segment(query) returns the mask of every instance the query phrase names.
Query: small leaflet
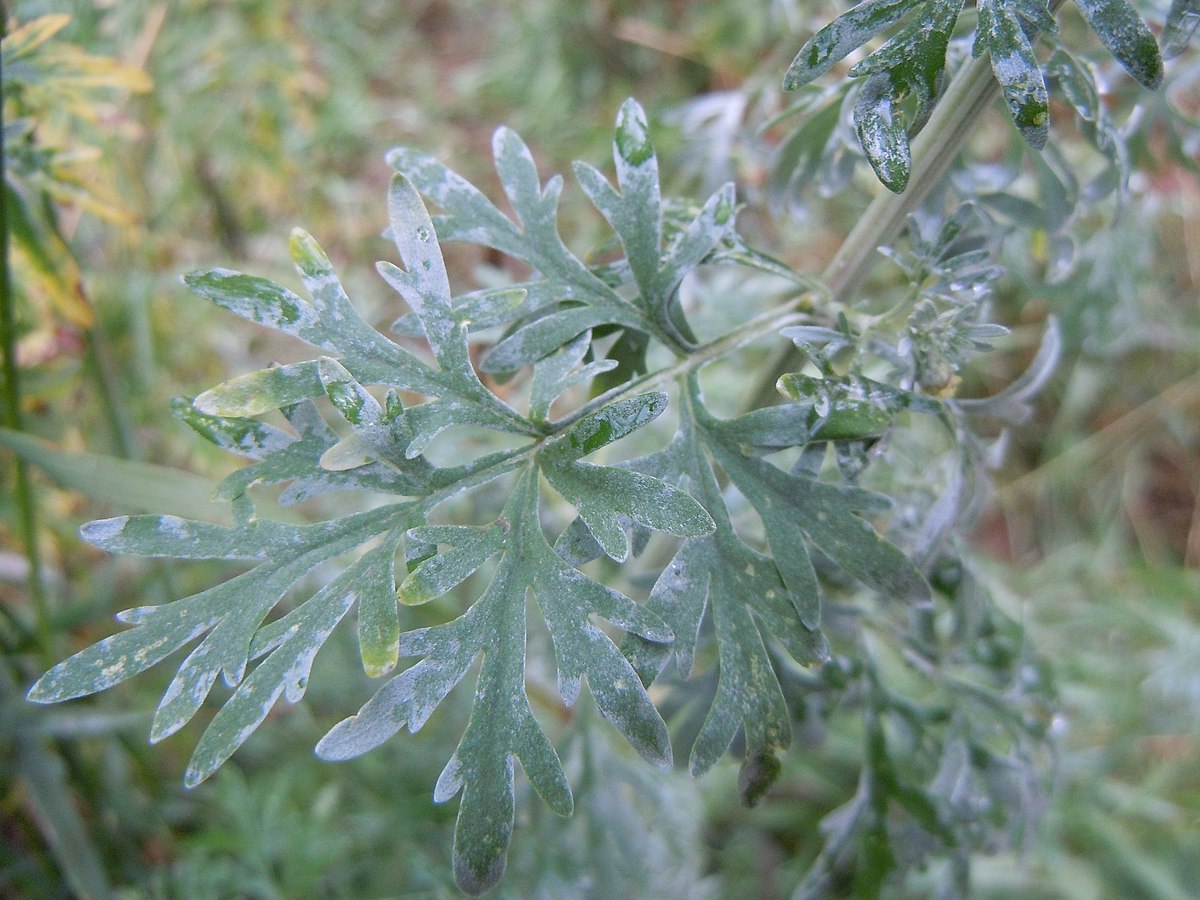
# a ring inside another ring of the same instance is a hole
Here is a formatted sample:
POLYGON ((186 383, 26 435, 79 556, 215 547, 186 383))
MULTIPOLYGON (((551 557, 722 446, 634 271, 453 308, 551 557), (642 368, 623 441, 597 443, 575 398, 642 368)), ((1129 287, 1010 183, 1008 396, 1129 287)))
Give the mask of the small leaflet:
POLYGON ((1042 149, 1048 137, 1049 103, 1046 83, 1025 28, 1025 22, 1043 30, 1054 30, 1055 24, 1041 0, 1026 0, 1016 3, 999 0, 980 0, 978 7, 979 20, 972 53, 977 56, 986 48, 989 54, 993 72, 1002 89, 1010 115, 1022 136, 1033 149, 1042 149))
POLYGON ((1156 89, 1161 85, 1163 77, 1163 64, 1157 41, 1141 17, 1126 0, 1075 0, 1076 5, 1100 40, 1129 74, 1147 89, 1156 89))

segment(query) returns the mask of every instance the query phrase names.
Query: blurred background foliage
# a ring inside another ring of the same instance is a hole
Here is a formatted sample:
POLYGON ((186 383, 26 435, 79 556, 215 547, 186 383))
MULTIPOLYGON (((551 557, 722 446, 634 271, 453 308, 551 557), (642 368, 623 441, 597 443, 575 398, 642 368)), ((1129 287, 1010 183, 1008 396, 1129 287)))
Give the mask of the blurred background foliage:
MULTIPOLYGON (((789 0, 695 3, 678 0, 443 0, 281 3, 264 1, 9 2, 4 57, 4 147, 24 432, 60 448, 171 466, 214 479, 232 463, 164 414, 171 400, 295 351, 186 297, 177 276, 198 265, 225 265, 290 282, 284 236, 297 224, 319 237, 369 321, 387 322, 396 314, 370 267, 381 254, 387 147, 416 145, 492 189, 488 144, 497 123, 517 127, 547 170, 606 158, 613 111, 632 94, 652 113, 664 173, 684 195, 733 177, 743 202, 742 231, 801 271, 819 272, 877 188, 849 135, 845 83, 784 98, 777 85, 798 44, 842 7, 789 0)), ((1048 795, 1030 798, 1029 829, 974 865, 976 897, 1192 898, 1200 878, 1200 559, 1200 60, 1193 53, 1171 62, 1163 92, 1148 96, 1099 61, 1102 109, 1088 119, 1077 104, 1055 101, 1051 149, 1035 158, 994 110, 954 182, 1008 229, 993 319, 1014 328, 1012 339, 970 372, 961 393, 978 397, 1009 382, 1033 353, 1048 315, 1061 321, 1066 353, 1031 422, 1015 431, 991 501, 973 536, 976 572, 1055 672, 1060 701, 1048 795), (1124 156, 1103 135, 1120 133, 1124 156)), ((186 793, 179 778, 197 731, 148 749, 146 714, 166 681, 161 671, 86 702, 31 715, 21 696, 46 663, 101 636, 113 611, 194 591, 224 571, 201 564, 173 567, 104 555, 77 540, 79 522, 154 501, 141 470, 107 471, 109 504, 76 491, 101 476, 38 451, 49 472, 33 469, 40 571, 32 574, 23 547, 14 458, 5 451, 0 507, 0 897, 448 897, 452 810, 432 805, 430 788, 454 731, 454 703, 423 731, 335 769, 312 758, 311 746, 366 690, 351 636, 335 633, 305 703, 278 716, 208 784, 186 793)), ((853 734, 797 741, 767 799, 753 810, 739 805, 732 762, 700 782, 646 770, 582 714, 562 726, 579 812, 565 825, 537 804, 519 805, 519 835, 499 896, 789 896, 821 845, 816 823, 853 789, 861 751, 853 734)), ((448 257, 460 287, 495 282, 502 259, 453 246, 448 257)), ((568 241, 585 245, 598 227, 576 195, 566 198, 568 241)), ((934 866, 899 889, 906 896, 933 896, 946 874, 934 866)), ((904 285, 896 269, 882 267, 866 290, 881 296, 904 285)), ((197 485, 179 477, 162 488, 184 503, 197 485)))

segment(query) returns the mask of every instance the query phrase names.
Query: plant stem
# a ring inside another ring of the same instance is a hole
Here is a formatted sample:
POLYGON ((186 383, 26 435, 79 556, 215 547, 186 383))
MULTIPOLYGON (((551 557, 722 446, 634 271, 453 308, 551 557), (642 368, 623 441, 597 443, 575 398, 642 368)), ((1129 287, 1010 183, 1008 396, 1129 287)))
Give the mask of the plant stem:
POLYGON ((971 132, 972 123, 988 108, 999 93, 999 87, 993 76, 989 58, 980 57, 965 64, 954 79, 925 126, 912 143, 912 169, 908 189, 900 195, 885 190, 872 202, 823 273, 823 278, 835 302, 849 302, 865 280, 878 257, 876 248, 894 239, 904 225, 907 215, 919 206, 934 188, 939 185, 971 132))
MULTIPOLYGON (((971 131, 971 125, 991 104, 1000 91, 987 56, 969 60, 955 76, 927 123, 912 144, 912 167, 908 187, 902 195, 887 191, 875 196, 819 279, 826 289, 822 301, 830 308, 849 304, 878 259, 877 248, 893 240, 905 223, 907 215, 920 205, 942 180, 971 131)), ((625 394, 648 389, 688 373, 715 358, 788 325, 796 324, 805 318, 793 311, 805 294, 750 321, 732 333, 693 350, 689 356, 668 367, 607 391, 556 424, 557 432, 625 394)), ((771 355, 762 368, 763 378, 752 390, 746 411, 771 404, 778 398, 774 387, 779 373, 798 367, 804 359, 797 347, 787 345, 771 355)))
MULTIPOLYGON (((3 354, 3 390, 4 424, 15 431, 22 431, 20 382, 16 358, 16 329, 15 300, 11 287, 11 276, 9 264, 9 230, 7 200, 7 163, 2 139, 0 142, 0 166, 5 182, 0 194, 0 350, 3 354)), ((26 464, 18 457, 14 466, 15 496, 20 531, 29 565, 28 585, 40 652, 49 656, 52 633, 45 590, 42 582, 41 561, 37 538, 37 522, 36 501, 26 464)), ((4 126, 2 97, 4 78, 2 65, 0 61, 0 132, 4 126)), ((5 30, 0 21, 0 35, 5 30)))
POLYGON ((780 306, 759 315, 725 335, 691 350, 688 356, 670 365, 617 386, 599 395, 569 415, 555 422, 552 434, 556 434, 588 415, 626 395, 649 390, 687 375, 706 364, 755 340, 776 332, 782 328, 811 321, 809 314, 795 310, 803 301, 812 297, 814 292, 804 291, 780 306))
MULTIPOLYGON (((999 90, 986 57, 970 60, 959 72, 912 146, 912 170, 907 190, 901 195, 886 190, 873 200, 820 277, 825 289, 822 301, 828 308, 848 305, 878 259, 878 247, 894 239, 910 213, 938 186, 970 132, 970 125, 991 104, 999 90)), ((687 373, 717 357, 801 319, 793 310, 805 294, 740 326, 737 330, 692 351, 690 355, 673 365, 620 386, 599 396, 556 425, 560 430, 619 397, 635 390, 645 390, 687 373)), ((803 358, 798 348, 789 345, 772 354, 761 370, 765 375, 751 392, 747 410, 771 404, 777 397, 775 385, 779 373, 799 366, 803 358)))
MULTIPOLYGON (((970 60, 959 70, 925 126, 912 144, 912 168, 908 187, 901 195, 884 190, 871 202, 822 274, 833 308, 851 303, 878 260, 877 248, 894 240, 904 225, 907 215, 919 206, 942 180, 971 132, 971 126, 1000 93, 987 56, 970 60)), ((751 394, 749 409, 769 405, 777 400, 775 384, 779 374, 800 367, 804 357, 798 347, 786 346, 775 352, 763 366, 761 379, 751 394)))

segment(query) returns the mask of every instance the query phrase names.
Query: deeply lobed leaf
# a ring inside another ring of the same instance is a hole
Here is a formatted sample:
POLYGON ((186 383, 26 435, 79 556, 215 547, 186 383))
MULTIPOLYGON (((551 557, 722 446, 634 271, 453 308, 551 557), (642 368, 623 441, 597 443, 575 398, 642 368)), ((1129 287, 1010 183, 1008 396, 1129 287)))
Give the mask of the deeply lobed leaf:
MULTIPOLYGON (((409 305, 393 330, 427 348, 421 358, 375 331, 355 313, 328 259, 309 235, 293 232, 290 248, 308 299, 268 280, 219 269, 186 277, 192 291, 251 320, 301 338, 319 349, 319 358, 242 375, 176 408, 181 418, 206 439, 251 461, 219 486, 217 496, 234 504, 231 528, 172 516, 117 517, 85 526, 85 538, 116 553, 248 561, 255 567, 214 587, 163 607, 137 607, 120 615, 132 627, 57 665, 32 688, 30 699, 51 702, 102 690, 195 641, 156 712, 151 738, 161 740, 192 719, 220 676, 235 690, 203 734, 185 776, 189 786, 208 776, 237 750, 279 701, 302 698, 315 655, 338 624, 356 609, 361 665, 372 678, 398 670, 356 713, 329 730, 316 749, 327 760, 367 753, 404 728, 416 733, 474 666, 478 670, 472 714, 434 789, 439 803, 460 795, 454 854, 456 879, 471 894, 488 890, 502 875, 515 818, 516 760, 554 813, 571 813, 572 792, 551 738, 534 712, 526 682, 530 599, 546 624, 563 707, 577 703, 585 682, 597 709, 644 759, 666 768, 674 757, 666 723, 646 689, 673 657, 682 674, 715 661, 711 696, 691 747, 689 769, 700 776, 744 735, 743 795, 751 803, 767 790, 793 733, 784 687, 799 669, 829 661, 817 567, 838 568, 890 600, 927 602, 931 590, 922 573, 876 530, 870 518, 887 506, 879 496, 818 473, 826 443, 862 447, 885 436, 900 413, 970 414, 970 403, 941 402, 858 375, 833 376, 832 354, 857 344, 845 317, 787 332, 810 352, 824 378, 792 373, 779 381, 790 402, 725 420, 707 410, 691 363, 649 376, 658 385, 681 373, 680 429, 674 441, 659 453, 606 466, 583 460, 654 422, 668 407, 668 394, 626 385, 660 346, 684 361, 697 347, 678 297, 682 281, 701 264, 745 265, 812 287, 780 263, 748 249, 734 231, 735 195, 728 185, 697 207, 663 201, 646 114, 632 100, 620 109, 613 148, 617 184, 583 164, 575 173, 625 250, 625 259, 590 267, 564 245, 556 227, 562 179, 542 182, 527 146, 507 128, 496 132, 492 147, 512 218, 441 163, 409 150, 395 151, 387 212, 400 263, 380 263, 379 272, 409 305), (254 486, 284 484, 282 504, 347 487, 406 499, 316 526, 257 520, 250 494, 254 486), (525 262, 534 272, 524 284, 453 298, 438 239, 477 241, 525 262), (644 605, 579 568, 604 553, 620 563, 644 550, 654 530, 671 563, 655 573, 644 605), (453 466, 436 466, 423 453, 448 429, 468 425, 520 436, 514 445, 453 466), (484 525, 429 524, 439 503, 492 481, 491 490, 511 490, 498 515, 484 525), (447 622, 413 629, 410 608, 450 594, 483 574, 489 583, 447 622), (474 359, 485 328, 504 328, 478 368, 504 377, 532 365, 527 414, 517 411, 521 382, 494 392, 482 381, 474 359), (578 514, 551 547, 538 510, 542 477, 578 514), (270 619, 279 602, 316 567, 355 553, 342 570, 283 615, 270 619), (573 385, 589 385, 595 395, 619 383, 625 389, 554 420, 550 411, 573 385), (729 498, 739 492, 762 527, 761 540, 740 534, 729 498), (790 472, 765 457, 795 447, 802 453, 790 472), (250 418, 276 409, 287 423, 269 424, 250 418), (626 632, 619 649, 606 627, 626 632), (431 217, 422 194, 442 208, 431 217)), ((876 160, 895 186, 906 177, 907 125, 895 104, 907 93, 925 107, 935 98, 958 2, 927 0, 930 22, 907 27, 855 71, 869 76, 859 96, 861 134, 880 143, 876 160)), ((794 78, 816 77, 864 39, 900 21, 905 5, 877 0, 852 10, 842 29, 822 32, 794 78)), ((977 288, 991 283, 978 245, 954 245, 963 222, 953 219, 906 270, 977 288)), ((993 5, 988 50, 1021 40, 1007 6, 993 5)), ((978 323, 959 331, 978 343, 998 333, 978 323)), ((899 801, 929 819, 929 809, 897 789, 899 801)))
POLYGON ((525 692, 526 594, 535 595, 552 637, 564 703, 573 704, 585 674, 599 709, 646 759, 668 766, 671 759, 666 727, 631 666, 608 637, 588 620, 597 614, 649 641, 670 641, 672 634, 662 622, 622 595, 595 582, 564 563, 545 541, 537 513, 537 470, 531 467, 520 479, 500 519, 485 528, 443 527, 417 529, 411 536, 422 545, 452 545, 452 549, 427 558, 400 585, 401 599, 418 603, 448 591, 479 569, 488 558, 500 553, 500 562, 485 592, 462 617, 446 625, 400 636, 399 654, 424 658, 383 687, 357 714, 336 726, 318 745, 318 753, 327 759, 343 759, 368 751, 405 726, 415 732, 462 677, 478 654, 483 655, 472 716, 456 751, 438 781, 434 798, 442 803, 463 792, 456 827, 454 863, 458 885, 473 895, 492 887, 502 875, 514 818, 513 757, 519 758, 533 785, 556 813, 571 813, 571 792, 557 754, 534 717, 525 692))
POLYGON ((906 189, 911 169, 911 155, 908 136, 909 127, 927 118, 941 87, 947 48, 962 5, 962 0, 928 0, 916 17, 881 48, 851 69, 851 77, 868 77, 855 106, 854 117, 859 140, 877 176, 886 187, 898 193, 906 189), (900 101, 912 94, 918 103, 915 119, 912 123, 899 109, 900 101))
POLYGON ((672 472, 693 489, 715 522, 715 533, 686 540, 656 581, 645 607, 666 620, 676 636, 674 645, 652 645, 636 637, 627 638, 624 648, 646 683, 660 674, 672 651, 684 675, 693 667, 699 629, 707 609, 710 613, 716 637, 718 664, 717 690, 691 752, 689 767, 694 776, 705 773, 726 751, 740 729, 745 733, 747 757, 763 758, 787 747, 792 739, 790 718, 763 637, 778 641, 796 661, 806 665, 824 660, 830 651, 823 635, 803 622, 773 560, 753 551, 736 535, 712 468, 694 435, 699 423, 687 412, 678 435, 666 451, 636 464, 672 472))

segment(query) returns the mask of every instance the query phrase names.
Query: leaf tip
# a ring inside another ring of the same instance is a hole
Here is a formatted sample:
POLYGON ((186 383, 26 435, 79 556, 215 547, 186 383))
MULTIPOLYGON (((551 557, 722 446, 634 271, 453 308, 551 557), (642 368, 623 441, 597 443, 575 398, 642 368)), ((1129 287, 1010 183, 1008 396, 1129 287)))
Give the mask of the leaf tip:
POLYGON ((330 261, 314 237, 302 228, 294 226, 289 233, 288 246, 290 256, 302 275, 313 276, 325 273, 330 269, 330 261))
POLYGON ((638 166, 653 159, 655 152, 649 137, 646 114, 640 104, 634 98, 629 98, 622 105, 618 114, 616 132, 614 140, 615 149, 620 158, 631 165, 638 166))
POLYGON ((747 807, 755 807, 779 776, 782 768, 778 758, 770 747, 764 752, 748 754, 744 760, 739 773, 738 787, 742 802, 747 807))
POLYGON ((42 705, 59 702, 67 698, 60 695, 60 691, 54 686, 52 677, 53 669, 43 675, 31 686, 26 695, 26 701, 42 705))
POLYGON ((1044 124, 1039 125, 1020 127, 1020 132, 1023 138, 1030 147, 1035 150, 1040 151, 1044 149, 1047 143, 1049 134, 1048 127, 1044 124))
POLYGON ((506 868, 507 857, 503 848, 483 859, 468 858, 458 852, 456 846, 454 857, 454 871, 456 884, 465 893, 471 896, 480 896, 493 888, 502 878, 506 868))
POLYGON ((151 728, 148 737, 148 742, 152 745, 159 743, 172 735, 181 728, 184 723, 180 722, 168 723, 162 720, 161 717, 156 715, 152 722, 151 728))
POLYGON ((370 678, 378 678, 388 674, 395 669, 399 661, 399 640, 397 639, 389 646, 376 651, 362 653, 362 660, 365 674, 370 678))
POLYGON ((462 764, 457 751, 447 762, 436 782, 433 797, 434 803, 441 804, 449 801, 463 788, 465 783, 461 773, 462 764))
POLYGON ((524 143, 517 132, 507 125, 501 125, 493 132, 492 141, 493 157, 498 160, 505 154, 505 146, 511 143, 516 147, 523 147, 524 143))
POLYGON ((203 392, 195 398, 192 405, 197 411, 203 414, 217 416, 223 415, 227 416, 231 414, 226 411, 228 407, 222 403, 216 389, 211 389, 203 392))
POLYGON ((806 69, 801 60, 801 55, 798 55, 784 75, 782 82, 782 90, 785 92, 793 92, 798 90, 808 84, 811 79, 806 69))
POLYGON ((719 226, 728 225, 735 216, 737 211, 736 194, 736 186, 731 182, 727 182, 713 195, 716 202, 713 214, 713 220, 719 226))
POLYGON ((350 716, 334 726, 320 739, 314 748, 314 754, 320 759, 327 762, 338 762, 347 760, 359 754, 354 750, 352 741, 346 740, 346 732, 352 730, 359 716, 350 716))
POLYGON ((677 536, 688 538, 709 536, 717 530, 716 522, 705 508, 697 502, 697 514, 687 525, 688 531, 677 536))

